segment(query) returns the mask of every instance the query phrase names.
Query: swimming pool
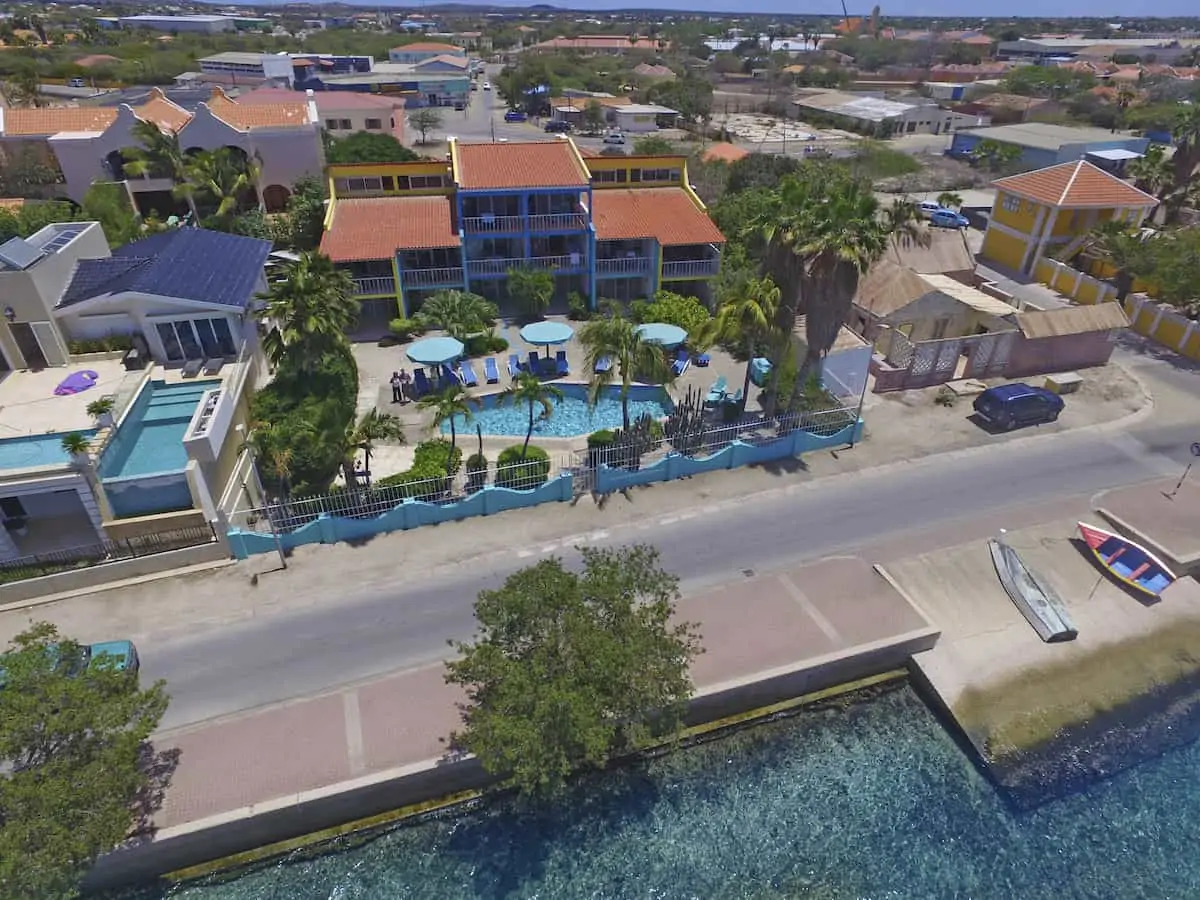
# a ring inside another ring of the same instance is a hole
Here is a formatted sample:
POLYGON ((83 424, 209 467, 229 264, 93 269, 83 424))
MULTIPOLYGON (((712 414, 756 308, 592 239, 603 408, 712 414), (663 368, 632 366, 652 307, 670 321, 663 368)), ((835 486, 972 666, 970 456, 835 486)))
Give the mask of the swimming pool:
MULTIPOLYGON (((555 409, 548 418, 535 420, 533 435, 544 437, 568 437, 605 429, 621 428, 623 420, 619 386, 610 386, 594 408, 588 403, 588 387, 582 384, 557 384, 564 396, 555 402, 555 409)), ((525 436, 528 426, 528 405, 498 405, 499 393, 481 397, 482 404, 468 423, 458 416, 454 425, 459 433, 473 431, 478 424, 485 434, 498 435, 525 436)), ((630 421, 635 421, 645 413, 657 419, 667 416, 673 409, 673 404, 662 387, 650 385, 631 386, 629 397, 630 421)), ((449 433, 449 424, 443 424, 442 433, 449 433)), ((535 413, 540 413, 540 408, 535 408, 535 413)))
POLYGON ((220 384, 219 378, 210 380, 168 385, 160 381, 151 382, 141 393, 104 452, 98 469, 102 478, 124 478, 180 470, 186 467, 188 458, 183 442, 190 421, 201 398, 206 392, 220 384))
MULTIPOLYGON (((0 440, 0 470, 16 469, 41 466, 62 465, 70 461, 69 455, 62 448, 61 443, 66 432, 18 437, 0 440)), ((92 429, 77 432, 86 437, 92 437, 96 432, 92 429)))

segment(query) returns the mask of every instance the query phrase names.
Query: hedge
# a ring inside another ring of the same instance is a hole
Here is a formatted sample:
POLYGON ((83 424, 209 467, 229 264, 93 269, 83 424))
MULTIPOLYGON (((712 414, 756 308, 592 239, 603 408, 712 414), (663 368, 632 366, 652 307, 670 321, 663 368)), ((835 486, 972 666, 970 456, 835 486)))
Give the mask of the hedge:
POLYGON ((529 445, 522 459, 522 445, 514 445, 503 450, 497 460, 496 486, 519 490, 531 490, 545 483, 548 478, 550 466, 549 456, 545 450, 535 445, 529 445))

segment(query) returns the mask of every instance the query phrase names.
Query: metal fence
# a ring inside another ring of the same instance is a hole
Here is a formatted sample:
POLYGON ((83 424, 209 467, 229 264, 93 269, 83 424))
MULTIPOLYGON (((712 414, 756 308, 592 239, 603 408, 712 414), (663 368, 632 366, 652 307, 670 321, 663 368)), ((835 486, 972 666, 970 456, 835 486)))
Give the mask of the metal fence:
POLYGON ((217 539, 211 525, 206 525, 160 532, 113 541, 108 540, 92 544, 24 556, 14 559, 0 562, 0 583, 17 581, 120 560, 144 557, 159 553, 212 543, 217 539))

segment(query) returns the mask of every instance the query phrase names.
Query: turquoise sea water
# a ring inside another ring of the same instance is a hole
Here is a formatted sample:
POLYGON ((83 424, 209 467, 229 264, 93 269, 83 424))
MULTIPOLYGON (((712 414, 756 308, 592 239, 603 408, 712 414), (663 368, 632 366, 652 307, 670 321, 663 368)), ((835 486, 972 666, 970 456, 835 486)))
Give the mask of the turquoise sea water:
POLYGON ((549 900, 753 900, 869 898, 876 900, 1131 898, 1200 898, 1200 787, 1200 748, 1193 744, 1030 812, 1014 814, 963 754, 914 692, 905 686, 863 703, 813 710, 618 772, 588 777, 552 805, 533 809, 505 799, 472 811, 439 817, 267 865, 240 875, 138 896, 198 900, 349 900, 545 898, 549 900))

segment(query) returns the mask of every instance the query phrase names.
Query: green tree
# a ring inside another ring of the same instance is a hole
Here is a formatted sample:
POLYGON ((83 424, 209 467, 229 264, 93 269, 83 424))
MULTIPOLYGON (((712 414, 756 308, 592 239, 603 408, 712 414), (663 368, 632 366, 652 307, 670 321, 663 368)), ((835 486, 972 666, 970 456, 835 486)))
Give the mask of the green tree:
POLYGON ((122 184, 109 182, 94 182, 83 198, 81 212, 83 219, 99 221, 111 248, 115 248, 131 242, 141 236, 141 222, 132 206, 128 194, 122 184))
POLYGON ((441 109, 434 107, 423 107, 415 110, 408 116, 409 124, 420 132, 420 144, 424 145, 428 143, 428 132, 441 127, 443 120, 441 109))
POLYGON ((213 217, 224 222, 237 212, 250 191, 255 187, 258 175, 258 165, 233 148, 222 147, 211 151, 203 151, 192 155, 188 158, 185 170, 192 196, 200 196, 213 211, 213 217))
POLYGON ((520 372, 509 386, 500 394, 497 402, 502 405, 507 404, 517 407, 525 405, 528 411, 528 423, 527 432, 522 446, 521 459, 526 458, 534 426, 537 419, 548 419, 554 412, 554 402, 563 398, 563 392, 554 385, 542 382, 536 375, 528 372, 520 372), (540 412, 535 416, 535 411, 540 408, 540 412))
POLYGON ((1002 172, 1011 169, 1018 163, 1022 156, 1021 148, 1012 144, 1003 143, 990 139, 983 139, 971 151, 969 155, 971 162, 976 165, 980 165, 993 172, 1002 172))
POLYGON ((957 210, 963 205, 963 199, 961 195, 952 191, 944 191, 938 195, 936 202, 943 207, 957 210))
POLYGON ((1186 316, 1200 320, 1200 241, 1200 230, 1184 227, 1165 232, 1148 243, 1152 243, 1155 263, 1152 276, 1158 288, 1158 296, 1165 302, 1175 307, 1186 316))
POLYGON ((660 289, 655 295, 652 302, 644 309, 644 321, 667 323, 684 329, 691 340, 700 335, 711 319, 709 311, 699 299, 693 296, 686 296, 660 289))
POLYGON ((635 323, 617 314, 593 319, 584 324, 579 333, 579 340, 585 350, 585 364, 590 376, 589 390, 591 403, 595 405, 603 397, 617 369, 621 379, 620 397, 622 406, 623 426, 627 431, 631 425, 629 410, 629 392, 635 378, 663 384, 671 379, 671 365, 662 345, 644 340, 635 323), (597 363, 606 357, 612 364, 602 372, 596 372, 597 363))
POLYGON ((37 147, 16 144, 5 148, 0 158, 0 195, 7 197, 40 197, 46 187, 63 183, 63 177, 56 161, 51 154, 40 152, 37 147))
MULTIPOLYGON (((817 177, 787 177, 780 186, 775 207, 760 224, 767 242, 766 271, 781 288, 778 322, 779 331, 791 332, 797 315, 805 314, 806 357, 798 372, 793 398, 803 395, 802 386, 820 374, 820 367, 847 316, 862 273, 885 253, 892 236, 906 223, 882 215, 869 183, 831 168, 817 177)), ((772 405, 778 390, 777 374, 784 360, 778 355, 774 361, 772 383, 767 392, 772 405)), ((791 354, 790 347, 782 346, 779 353, 791 354)))
POLYGON ((1200 109, 1195 103, 1180 106, 1173 123, 1172 134, 1175 150, 1171 160, 1173 189, 1165 202, 1167 224, 1175 222, 1186 201, 1200 162, 1200 109))
POLYGON ((403 424, 399 418, 391 414, 373 408, 363 415, 347 433, 347 464, 343 467, 347 486, 355 483, 354 468, 354 456, 357 451, 364 452, 364 467, 370 478, 371 455, 374 451, 376 442, 385 441, 400 444, 404 443, 405 437, 403 424))
POLYGON ((295 183, 293 192, 288 201, 285 232, 287 244, 297 251, 307 251, 314 250, 319 246, 324 226, 325 208, 325 186, 322 180, 312 176, 306 176, 295 183))
POLYGON ((268 291, 258 296, 266 302, 256 315, 269 326, 263 338, 263 349, 276 367, 286 360, 298 372, 308 371, 328 354, 348 347, 347 331, 357 323, 360 303, 353 295, 353 284, 347 272, 336 269, 329 258, 317 252, 307 252, 288 266, 284 280, 270 284, 268 291))
MULTIPOLYGON (((450 429, 450 452, 447 456, 448 465, 456 461, 456 455, 453 451, 456 445, 456 427, 459 420, 465 425, 473 419, 473 410, 479 408, 480 402, 461 384, 456 382, 423 397, 418 402, 418 407, 424 410, 432 411, 432 429, 437 430, 444 424, 448 424, 450 429)), ((447 475, 454 474, 448 470, 447 475)))
POLYGON ((583 121, 586 131, 590 133, 594 133, 602 131, 605 126, 605 115, 603 107, 598 101, 593 99, 588 102, 583 111, 583 121))
POLYGON ((156 728, 169 702, 161 681, 141 690, 134 672, 116 670, 110 657, 99 656, 89 666, 85 648, 58 634, 52 625, 40 622, 17 636, 2 659, 4 688, 0 689, 0 896, 7 898, 62 898, 75 897, 81 877, 96 858, 128 838, 133 831, 146 827, 165 785, 162 774, 172 769, 173 757, 154 753, 147 741, 156 728))
POLYGON ((492 325, 498 314, 497 306, 480 295, 469 292, 456 290, 442 290, 425 300, 415 318, 427 328, 437 328, 460 340, 485 331, 492 325))
POLYGON ((1126 223, 1111 221, 1102 222, 1088 233, 1078 253, 1091 256, 1114 268, 1113 283, 1117 291, 1116 300, 1123 301, 1130 291, 1135 280, 1153 273, 1156 267, 1155 241, 1144 239, 1140 229, 1126 223))
POLYGON ((5 76, 3 82, 3 96, 7 106, 16 108, 25 107, 40 107, 48 105, 48 101, 40 92, 40 79, 35 65, 25 65, 5 76))
POLYGON ((1165 147, 1160 144, 1151 144, 1143 157, 1130 161, 1127 172, 1134 180, 1135 187, 1162 200, 1174 185, 1174 176, 1171 160, 1166 156, 1165 147))
POLYGON ((633 146, 634 154, 645 156, 665 156, 676 155, 678 152, 673 143, 665 138, 655 135, 651 135, 635 139, 633 146))
POLYGON ((541 794, 556 790, 574 770, 602 767, 615 755, 631 751, 676 731, 693 690, 688 665, 702 650, 696 625, 675 620, 679 579, 661 569, 657 551, 646 545, 608 549, 582 548, 583 572, 568 571, 556 557, 511 574, 499 590, 481 592, 474 608, 479 630, 471 642, 454 644, 461 657, 447 664, 446 682, 464 688, 468 699, 462 708, 462 729, 452 734, 452 747, 474 754, 488 771, 524 793, 541 794))
MULTIPOLYGON (((758 346, 764 342, 775 348, 781 338, 776 330, 781 291, 771 278, 767 277, 750 279, 738 292, 723 299, 711 321, 701 334, 701 344, 724 342, 739 345, 746 359, 746 365, 742 394, 744 398, 749 396, 753 361, 758 346)), ((785 341, 790 340, 790 333, 782 336, 785 341)))
POLYGON ((509 294, 523 313, 530 316, 540 316, 546 312, 553 297, 555 286, 554 276, 547 271, 530 267, 518 267, 507 270, 507 288, 509 294))
POLYGON ((340 138, 329 138, 326 147, 326 160, 328 164, 405 162, 419 160, 420 156, 410 149, 404 146, 391 134, 360 131, 340 138))
POLYGON ((174 182, 173 195, 186 201, 194 224, 199 224, 200 220, 194 197, 194 190, 189 171, 189 160, 181 147, 177 134, 162 132, 153 122, 140 120, 132 127, 132 134, 140 146, 123 149, 125 175, 132 178, 153 177, 168 177, 174 182))

